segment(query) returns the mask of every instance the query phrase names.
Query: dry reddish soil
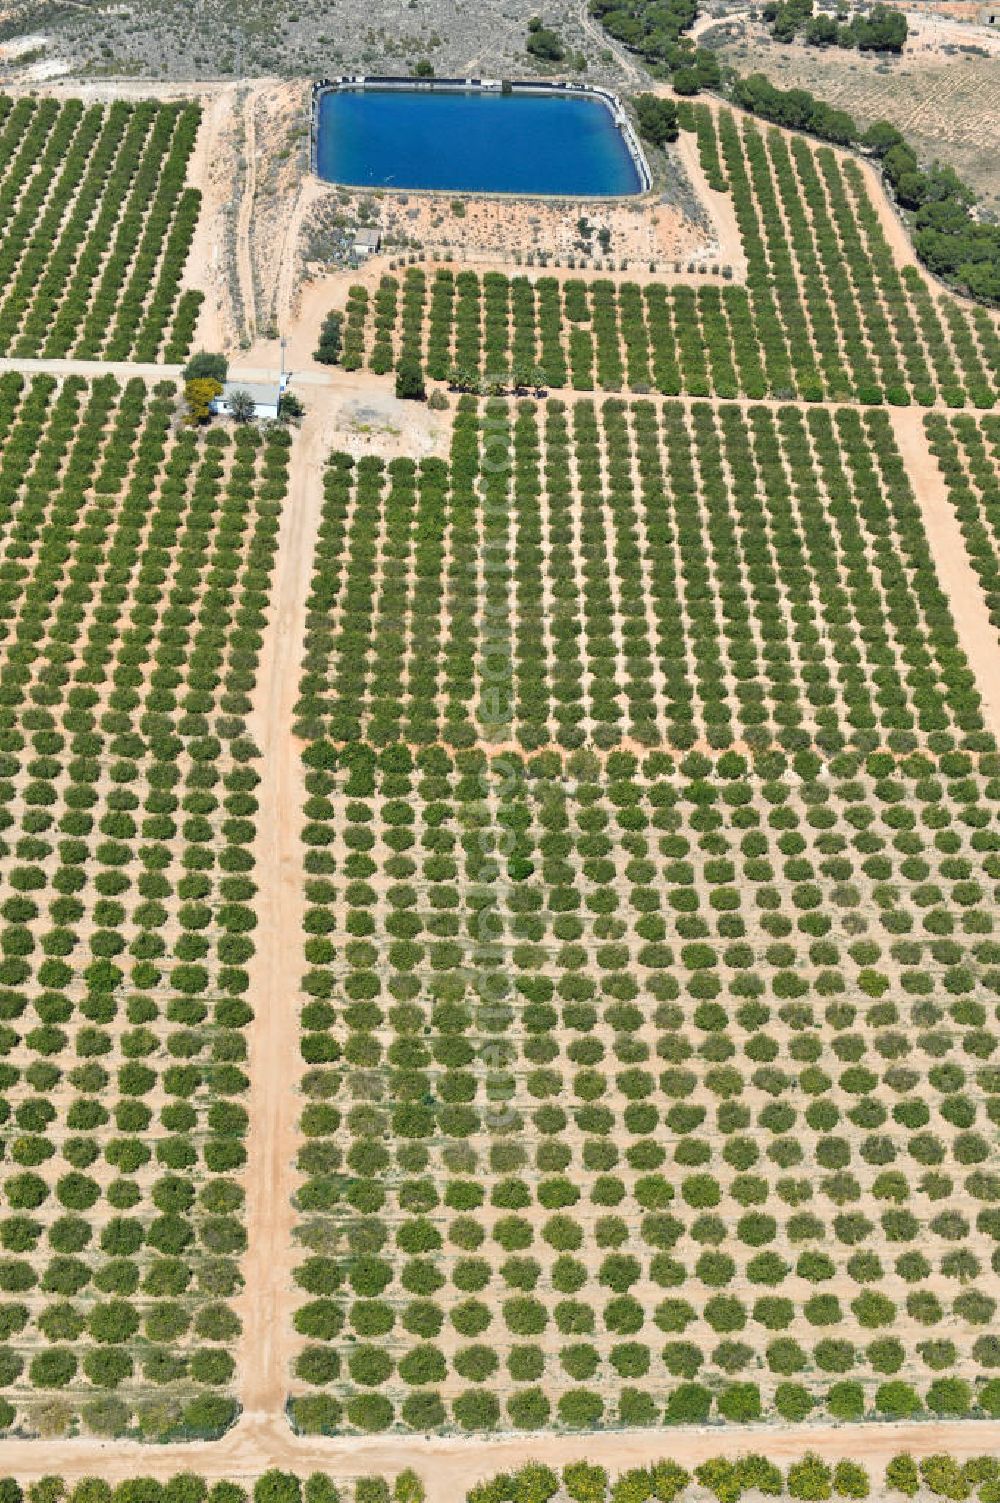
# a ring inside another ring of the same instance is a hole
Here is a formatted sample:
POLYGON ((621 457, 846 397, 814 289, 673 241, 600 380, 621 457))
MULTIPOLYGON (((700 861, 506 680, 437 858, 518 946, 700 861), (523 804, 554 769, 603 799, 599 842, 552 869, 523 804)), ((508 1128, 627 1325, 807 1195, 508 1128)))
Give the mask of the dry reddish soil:
MULTIPOLYGON (((480 1439, 411 1436, 295 1438, 283 1417, 289 1358, 296 1344, 291 1318, 297 1297, 292 1285, 298 1058, 295 1000, 301 963, 303 785, 299 749, 290 731, 305 637, 306 602, 322 501, 322 467, 331 448, 422 455, 447 448, 450 415, 394 401, 387 378, 326 373, 310 362, 319 316, 356 274, 311 283, 296 308, 296 234, 290 231, 277 245, 277 306, 289 316, 289 363, 299 374, 307 415, 293 444, 289 495, 283 516, 252 726, 263 756, 256 875, 260 890, 260 919, 252 976, 251 1087, 247 1209, 249 1242, 241 1307, 244 1325, 239 1372, 244 1413, 235 1429, 217 1443, 150 1447, 80 1438, 45 1444, 14 1439, 3 1441, 4 1469, 27 1480, 54 1471, 69 1479, 95 1473, 116 1481, 140 1471, 164 1477, 186 1467, 214 1477, 249 1476, 275 1465, 306 1472, 320 1466, 335 1477, 414 1466, 425 1478, 430 1503, 455 1503, 474 1481, 533 1456, 557 1465, 585 1454, 613 1471, 669 1455, 690 1466, 707 1457, 756 1450, 785 1461, 809 1449, 831 1458, 850 1456, 877 1469, 902 1448, 921 1456, 945 1450, 959 1457, 1000 1450, 1000 1423, 988 1422, 679 1429, 480 1439)), ((1000 732, 1000 674, 979 585, 968 563, 916 410, 893 413, 895 434, 922 507, 933 553, 993 725, 1000 732)), ((199 232, 199 259, 193 274, 208 299, 202 334, 216 336, 233 327, 225 271, 215 274, 216 254, 225 263, 225 245, 209 227, 199 232)), ((207 144, 193 158, 206 199, 206 226, 220 223, 222 185, 207 144)), ((235 93, 208 90, 209 143, 233 128, 235 93)), ((253 278, 254 232, 252 172, 239 216, 249 257, 239 255, 239 284, 253 278)), ((165 367, 97 366, 72 361, 73 371, 163 378, 165 367)), ((725 251, 738 248, 723 205, 705 190, 706 203, 725 251)), ((903 256, 902 230, 876 184, 872 193, 897 255, 903 256)), ((258 343, 245 358, 246 367, 277 367, 274 341, 258 343)), ((58 364, 19 362, 25 371, 58 364)), ((363 275, 377 277, 383 268, 373 264, 363 275)))

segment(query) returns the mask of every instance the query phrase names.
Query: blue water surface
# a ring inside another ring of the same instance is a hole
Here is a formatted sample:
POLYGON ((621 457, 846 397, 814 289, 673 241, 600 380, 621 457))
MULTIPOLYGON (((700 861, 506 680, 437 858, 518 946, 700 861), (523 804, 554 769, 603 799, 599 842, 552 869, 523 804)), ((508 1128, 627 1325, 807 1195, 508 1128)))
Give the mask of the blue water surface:
POLYGON ((351 186, 513 193, 527 195, 603 196, 638 193, 641 189, 639 175, 621 133, 606 105, 598 99, 572 95, 520 93, 445 92, 367 87, 362 90, 334 90, 320 96, 316 167, 321 178, 351 186))

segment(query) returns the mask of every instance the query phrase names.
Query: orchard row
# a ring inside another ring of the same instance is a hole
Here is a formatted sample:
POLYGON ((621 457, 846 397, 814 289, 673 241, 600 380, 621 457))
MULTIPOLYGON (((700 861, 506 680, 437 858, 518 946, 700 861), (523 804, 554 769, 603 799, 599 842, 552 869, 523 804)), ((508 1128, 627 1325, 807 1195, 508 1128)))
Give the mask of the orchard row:
POLYGON ((200 193, 185 187, 185 172, 201 116, 197 105, 119 102, 85 107, 81 101, 0 97, 0 353, 5 355, 178 361, 188 352, 202 295, 178 290, 199 213, 200 193))
POLYGON ((471 743, 613 747, 626 735, 647 746, 820 745, 832 750, 851 742, 905 748, 942 731, 984 745, 978 694, 933 568, 919 510, 884 412, 621 402, 476 403, 465 397, 456 416, 450 462, 335 458, 329 469, 298 716, 301 731, 346 740, 471 743))
POLYGON ((696 1496, 712 1496, 720 1503, 737 1503, 742 1496, 789 1497, 813 1503, 829 1499, 862 1499, 874 1494, 879 1498, 912 1497, 922 1491, 932 1496, 956 1500, 978 1498, 981 1503, 995 1503, 1000 1494, 1000 1464, 996 1457, 983 1455, 961 1462, 943 1453, 916 1460, 904 1452, 889 1460, 881 1484, 864 1463, 846 1459, 831 1464, 811 1452, 783 1468, 757 1453, 731 1459, 715 1457, 694 1466, 693 1475, 673 1460, 664 1460, 647 1467, 635 1467, 611 1479, 602 1465, 582 1460, 564 1466, 560 1473, 538 1462, 529 1462, 513 1473, 502 1474, 471 1488, 466 1503, 645 1503, 650 1500, 667 1503, 683 1498, 696 1486, 696 1496))
MULTIPOLYGON (((401 357, 418 361, 431 378, 463 389, 541 386, 708 396, 907 403, 992 406, 1000 383, 1000 337, 986 309, 968 311, 949 296, 934 297, 915 268, 897 269, 857 164, 797 140, 721 113, 719 138, 748 265, 746 285, 686 285, 485 273, 409 268, 402 280, 387 274, 372 294, 360 284, 348 294, 341 360, 351 370, 366 362, 375 373, 389 372, 401 357)), ((713 123, 706 110, 699 118, 702 149, 719 157, 713 123)))
POLYGON ((242 1288, 243 1208, 248 964, 253 951, 256 751, 243 730, 260 644, 287 457, 287 438, 177 432, 174 389, 80 381, 3 377, 0 407, 0 774, 3 868, 0 886, 0 1192, 0 1412, 3 1424, 57 1434, 80 1422, 103 1434, 216 1434, 234 1418, 232 1349, 241 1324, 228 1302, 242 1288))
POLYGON ((992 1147, 1000 1117, 997 754, 838 755, 686 756, 515 755, 315 743, 308 749, 302 1133, 298 1284, 295 1420, 301 1430, 541 1427, 782 1419, 994 1413, 1000 1409, 995 1281, 1000 1264, 1000 1188, 992 1147))
POLYGON ((968 554, 982 586, 991 622, 1000 632, 1000 417, 989 415, 977 421, 966 416, 951 420, 935 414, 925 417, 925 426, 930 447, 944 474, 951 502, 959 521, 968 554))
MULTIPOLYGON (((672 1459, 630 1469, 612 1478, 601 1464, 583 1461, 571 1462, 557 1471, 535 1461, 471 1487, 466 1503, 645 1503, 649 1500, 672 1503, 689 1495, 715 1497, 719 1503, 736 1503, 744 1493, 805 1500, 860 1499, 871 1495, 872 1479, 867 1466, 850 1460, 830 1464, 808 1452, 783 1468, 753 1453, 730 1460, 718 1456, 696 1465, 692 1475, 672 1459)), ((272 1469, 249 1483, 225 1481, 210 1484, 196 1473, 180 1473, 162 1483, 151 1477, 137 1477, 113 1487, 96 1476, 71 1484, 54 1475, 24 1486, 11 1477, 0 1478, 0 1495, 6 1503, 180 1503, 269 1503, 409 1503, 422 1503, 427 1493, 420 1477, 411 1469, 403 1469, 392 1481, 376 1475, 336 1481, 320 1471, 305 1477, 272 1469)), ((996 1458, 984 1455, 962 1462, 941 1453, 918 1460, 903 1452, 888 1462, 881 1486, 876 1480, 876 1496, 912 1498, 921 1488, 934 1497, 996 1503, 1000 1474, 996 1458)))
POLYGON ((996 399, 1000 367, 1000 339, 994 322, 983 308, 970 314, 950 296, 934 298, 916 267, 898 269, 857 162, 772 128, 763 134, 753 121, 722 111, 719 116, 720 142, 748 265, 747 279, 770 390, 781 396, 789 384, 804 399, 929 404, 936 397, 958 407, 966 400, 988 408, 996 399))
POLYGON ((252 1503, 336 1503, 423 1503, 426 1491, 419 1477, 410 1468, 398 1473, 391 1483, 377 1474, 336 1481, 319 1470, 304 1477, 272 1468, 256 1477, 251 1485, 247 1478, 212 1482, 194 1472, 180 1472, 162 1482, 155 1477, 138 1475, 114 1486, 94 1475, 72 1483, 54 1474, 24 1486, 12 1477, 0 1478, 0 1497, 4 1503, 252 1503))

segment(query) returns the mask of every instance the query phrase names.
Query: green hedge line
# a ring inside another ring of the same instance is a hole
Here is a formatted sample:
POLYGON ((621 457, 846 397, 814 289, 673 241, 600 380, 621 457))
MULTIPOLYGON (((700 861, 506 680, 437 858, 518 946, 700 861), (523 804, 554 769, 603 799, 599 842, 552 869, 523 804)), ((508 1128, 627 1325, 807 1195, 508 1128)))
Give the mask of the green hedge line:
POLYGON ((936 1497, 958 1500, 977 1498, 983 1503, 1000 1501, 1000 1458, 984 1455, 962 1462, 942 1453, 916 1461, 908 1452, 897 1455, 888 1464, 880 1482, 862 1462, 846 1459, 830 1463, 809 1452, 783 1468, 761 1455, 750 1454, 735 1459, 713 1458, 694 1467, 690 1472, 671 1459, 625 1471, 612 1480, 604 1466, 583 1460, 566 1465, 559 1471, 531 1461, 517 1471, 474 1486, 467 1495, 467 1503, 609 1503, 675 1503, 696 1483, 723 1503, 735 1503, 746 1492, 772 1497, 786 1496, 809 1503, 815 1500, 867 1498, 874 1487, 877 1495, 912 1497, 922 1488, 936 1497))
POLYGON ((381 1476, 371 1475, 335 1482, 320 1470, 304 1476, 271 1468, 251 1482, 226 1480, 211 1482, 195 1472, 180 1472, 163 1482, 155 1477, 138 1475, 115 1485, 93 1475, 71 1483, 54 1474, 25 1485, 10 1476, 0 1478, 0 1503, 251 1503, 321 1503, 423 1503, 426 1488, 412 1468, 401 1471, 391 1484, 381 1476))

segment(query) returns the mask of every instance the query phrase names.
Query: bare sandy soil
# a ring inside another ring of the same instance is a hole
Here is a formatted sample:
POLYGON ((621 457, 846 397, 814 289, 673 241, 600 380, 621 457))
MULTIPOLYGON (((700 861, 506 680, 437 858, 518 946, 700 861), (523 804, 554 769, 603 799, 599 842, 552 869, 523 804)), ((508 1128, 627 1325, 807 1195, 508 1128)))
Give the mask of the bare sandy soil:
POLYGON ((219 348, 224 344, 230 331, 227 319, 226 232, 225 212, 228 202, 224 189, 225 164, 232 149, 232 94, 228 91, 219 90, 202 98, 203 118, 188 165, 188 182, 202 191, 202 206, 189 254, 185 277, 186 284, 204 293, 197 332, 198 345, 205 348, 219 348))
POLYGON ((226 81, 198 82, 161 81, 124 78, 105 78, 83 79, 66 77, 57 80, 49 79, 36 84, 13 79, 4 83, 4 91, 15 95, 28 93, 59 98, 69 97, 81 99, 86 103, 115 100, 119 98, 134 99, 153 98, 165 101, 204 99, 233 91, 234 85, 226 81))
MULTIPOLYGON (((329 187, 318 201, 306 233, 316 239, 319 227, 331 213, 356 223, 359 200, 364 196, 389 249, 412 249, 474 264, 483 262, 512 266, 542 256, 631 263, 636 269, 653 264, 662 272, 673 271, 678 263, 716 261, 719 252, 708 227, 697 224, 678 205, 649 198, 613 202, 521 200, 494 197, 450 199, 444 195, 414 193, 360 195, 329 187), (602 229, 610 234, 609 251, 603 251, 597 236, 602 229), (580 233, 580 220, 588 223, 590 234, 580 233)), ((677 161, 687 167, 687 160, 678 153, 677 161)))
POLYGON ((34 374, 50 374, 58 377, 76 375, 92 378, 101 374, 110 374, 123 381, 133 377, 154 382, 160 380, 178 378, 181 372, 180 365, 125 362, 98 362, 68 358, 60 359, 0 357, 0 373, 19 371, 26 376, 34 374))
POLYGON ((245 338, 252 339, 256 331, 256 301, 251 240, 256 191, 257 156, 256 133, 256 96, 254 90, 248 90, 241 104, 240 116, 243 128, 241 162, 243 179, 236 222, 236 267, 242 329, 245 338))
MULTIPOLYGON (((56 1470, 68 1479, 96 1473, 116 1481, 141 1471, 164 1477, 186 1467, 213 1477, 250 1476, 274 1464, 305 1471, 321 1466, 335 1477, 414 1466, 425 1478, 431 1503, 455 1503, 475 1480, 534 1456, 557 1465, 585 1454, 613 1471, 669 1455, 689 1466, 709 1456, 757 1451, 786 1461, 808 1448, 831 1458, 849 1456, 877 1467, 902 1448, 921 1456, 945 1450, 959 1457, 1000 1450, 1000 1422, 679 1429, 480 1439, 410 1436, 295 1438, 283 1417, 290 1359, 298 1343, 292 1326, 294 1239, 299 1062, 296 1011, 303 906, 301 831, 304 793, 299 747, 290 732, 305 641, 306 603, 322 503, 322 470, 330 449, 421 456, 447 452, 451 415, 394 400, 389 378, 325 371, 310 360, 320 319, 354 279, 378 279, 385 261, 307 284, 297 300, 297 226, 303 224, 315 189, 296 191, 296 215, 279 236, 264 228, 253 185, 239 212, 248 256, 239 257, 239 286, 273 275, 275 306, 289 337, 288 360, 308 413, 292 447, 290 491, 282 520, 252 728, 262 754, 256 858, 261 907, 250 997, 256 1013, 251 1030, 251 1128, 247 1171, 249 1251, 245 1258, 239 1376, 244 1413, 237 1427, 218 1443, 144 1448, 128 1443, 77 1439, 53 1442, 3 1441, 4 1469, 27 1480, 56 1470)), ((893 412, 894 431, 922 508, 933 554, 994 729, 1000 732, 1000 693, 995 646, 977 579, 969 567, 938 469, 927 449, 919 411, 893 412)), ((203 91, 207 128, 192 161, 192 178, 207 196, 188 281, 207 294, 198 340, 206 345, 231 343, 238 335, 229 274, 236 242, 228 238, 234 178, 225 147, 233 132, 237 94, 232 85, 203 91)), ((703 192, 718 237, 718 254, 734 263, 739 244, 727 199, 703 192)), ((67 361, 67 371, 160 379, 178 374, 176 367, 100 366, 67 361)), ((278 368, 277 342, 260 338, 238 362, 244 373, 278 368)), ((872 192, 897 257, 909 252, 904 233, 879 188, 872 192)), ((680 148, 691 179, 701 188, 690 137, 680 148)), ((0 368, 51 368, 54 363, 4 362, 0 368)))
POLYGON ((744 280, 746 275, 746 261, 731 195, 711 188, 701 165, 696 136, 691 132, 682 132, 677 143, 677 152, 687 174, 710 216, 717 241, 719 262, 733 269, 736 280, 744 280))
POLYGON ((291 453, 288 500, 282 515, 268 623, 249 728, 261 752, 257 838, 254 851, 260 894, 258 940, 251 970, 251 993, 255 1015, 249 1038, 250 1093, 247 1180, 248 1249, 244 1262, 245 1285, 239 1308, 243 1323, 239 1368, 244 1408, 251 1415, 279 1415, 285 1399, 295 1293, 292 1281, 297 1102, 296 1085, 300 1067, 296 1023, 296 964, 289 937, 301 932, 304 910, 302 829, 303 773, 299 747, 290 735, 305 630, 305 606, 323 496, 320 477, 329 434, 318 405, 291 453))
POLYGON ((297 275, 300 255, 300 238, 304 215, 325 186, 308 171, 311 94, 307 80, 253 88, 255 159, 253 174, 252 233, 248 240, 252 264, 257 327, 263 330, 287 324, 290 289, 297 275))

